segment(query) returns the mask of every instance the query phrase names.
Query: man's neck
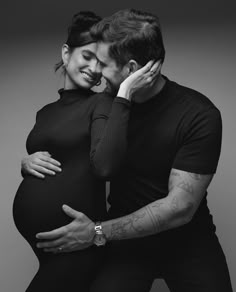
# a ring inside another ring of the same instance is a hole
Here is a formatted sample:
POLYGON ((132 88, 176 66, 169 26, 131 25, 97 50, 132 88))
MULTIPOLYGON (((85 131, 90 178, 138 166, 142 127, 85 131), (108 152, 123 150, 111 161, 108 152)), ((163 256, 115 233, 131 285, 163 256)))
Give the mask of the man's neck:
POLYGON ((147 89, 143 89, 145 90, 139 92, 139 94, 134 96, 132 99, 133 102, 138 103, 143 103, 147 101, 159 93, 161 93, 160 92, 164 86, 166 82, 166 81, 160 73, 156 81, 151 88, 147 89))

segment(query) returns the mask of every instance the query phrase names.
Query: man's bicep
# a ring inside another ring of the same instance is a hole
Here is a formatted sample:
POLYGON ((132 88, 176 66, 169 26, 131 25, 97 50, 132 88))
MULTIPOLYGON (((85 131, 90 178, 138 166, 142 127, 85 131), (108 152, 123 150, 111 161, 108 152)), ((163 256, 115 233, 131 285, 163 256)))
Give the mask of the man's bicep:
POLYGON ((202 174, 194 173, 172 168, 170 173, 168 185, 169 192, 169 196, 174 198, 179 201, 179 204, 189 206, 189 211, 193 215, 196 211, 200 203, 203 198, 210 183, 213 177, 213 174, 202 174))

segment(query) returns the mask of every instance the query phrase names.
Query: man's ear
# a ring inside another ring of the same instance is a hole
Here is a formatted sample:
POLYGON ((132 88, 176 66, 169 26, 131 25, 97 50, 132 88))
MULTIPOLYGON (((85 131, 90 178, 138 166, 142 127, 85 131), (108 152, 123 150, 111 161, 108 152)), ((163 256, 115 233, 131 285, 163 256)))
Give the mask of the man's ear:
POLYGON ((128 61, 127 66, 128 75, 130 75, 135 72, 140 68, 140 65, 134 60, 132 59, 128 61))
POLYGON ((62 55, 62 59, 64 66, 68 66, 67 65, 69 61, 70 55, 70 49, 68 45, 67 44, 63 44, 61 53, 62 55))

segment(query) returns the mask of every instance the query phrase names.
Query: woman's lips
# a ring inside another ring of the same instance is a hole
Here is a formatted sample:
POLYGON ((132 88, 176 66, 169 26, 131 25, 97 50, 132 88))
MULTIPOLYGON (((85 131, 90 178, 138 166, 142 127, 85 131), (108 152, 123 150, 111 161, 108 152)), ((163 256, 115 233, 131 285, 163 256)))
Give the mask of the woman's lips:
POLYGON ((81 73, 86 79, 87 80, 90 82, 95 82, 96 80, 97 79, 95 75, 92 75, 84 71, 80 71, 81 73))

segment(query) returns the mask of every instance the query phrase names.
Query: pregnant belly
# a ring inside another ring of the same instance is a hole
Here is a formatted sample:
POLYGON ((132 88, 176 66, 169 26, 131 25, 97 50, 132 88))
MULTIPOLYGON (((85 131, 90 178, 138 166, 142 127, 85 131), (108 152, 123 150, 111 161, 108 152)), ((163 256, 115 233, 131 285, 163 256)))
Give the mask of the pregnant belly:
POLYGON ((65 214, 62 209, 62 204, 67 204, 76 210, 81 211, 90 216, 92 216, 94 212, 96 204, 95 200, 96 198, 95 187, 98 191, 97 187, 91 179, 87 176, 82 179, 75 178, 71 179, 58 175, 54 177, 48 177, 43 180, 29 176, 24 179, 19 187, 14 200, 13 207, 13 215, 16 226, 21 234, 30 242, 35 240, 35 234, 39 232, 51 230, 60 227, 69 223, 72 219, 65 214))

